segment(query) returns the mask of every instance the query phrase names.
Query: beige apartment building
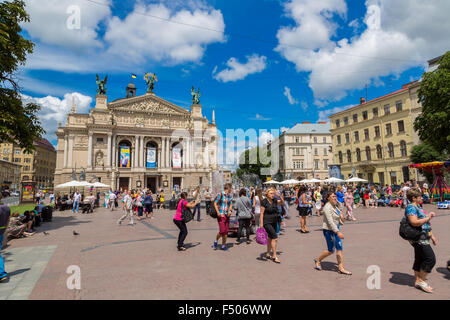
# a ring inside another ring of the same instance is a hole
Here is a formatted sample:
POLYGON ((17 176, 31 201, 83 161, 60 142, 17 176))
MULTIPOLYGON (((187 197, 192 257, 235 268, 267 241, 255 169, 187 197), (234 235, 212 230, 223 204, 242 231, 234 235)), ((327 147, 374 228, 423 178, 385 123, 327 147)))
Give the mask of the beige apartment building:
POLYGON ((56 151, 52 144, 46 139, 43 138, 33 143, 35 150, 31 153, 26 153, 16 145, 9 143, 0 143, 0 159, 6 161, 16 164, 21 166, 20 175, 20 181, 36 182, 36 187, 43 190, 51 190, 54 186, 54 176, 56 165, 56 151))
POLYGON ((210 122, 202 113, 202 105, 194 104, 187 110, 157 96, 152 92, 137 96, 135 84, 130 83, 126 89, 126 97, 108 103, 106 95, 96 95, 96 106, 87 114, 77 113, 74 104, 64 127, 60 125, 57 131, 57 164, 55 176, 56 185, 84 176, 87 181, 97 180, 108 185, 112 188, 125 190, 141 188, 147 188, 153 191, 163 189, 166 193, 172 190, 187 190, 200 185, 212 187, 212 173, 218 170, 217 161, 217 129, 214 118, 214 111, 210 122))
POLYGON ((7 161, 0 159, 0 190, 20 190, 20 174, 21 166, 17 164, 7 161))
POLYGON ((332 145, 332 141, 329 123, 325 122, 312 123, 308 122, 303 122, 297 124, 292 128, 282 133, 279 137, 279 170, 284 179, 292 178, 301 180, 310 178, 325 179, 329 177, 329 165, 333 163, 332 145))
POLYGON ((331 130, 333 142, 334 164, 340 165, 342 175, 346 179, 352 176, 357 176, 374 183, 387 184, 397 184, 412 179, 416 179, 416 172, 408 168, 410 151, 413 146, 419 143, 419 139, 413 128, 413 122, 421 111, 421 107, 418 102, 417 91, 420 85, 418 81, 403 85, 401 89, 369 101, 361 98, 359 105, 329 116, 331 123, 331 130))

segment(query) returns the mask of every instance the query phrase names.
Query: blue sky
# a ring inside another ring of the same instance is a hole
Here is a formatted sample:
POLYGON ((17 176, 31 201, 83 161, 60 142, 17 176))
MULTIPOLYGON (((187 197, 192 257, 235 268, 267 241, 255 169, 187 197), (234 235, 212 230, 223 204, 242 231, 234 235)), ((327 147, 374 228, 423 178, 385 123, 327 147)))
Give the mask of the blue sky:
POLYGON ((86 112, 93 106, 96 92, 95 74, 108 75, 108 101, 125 96, 125 87, 131 81, 131 72, 139 76, 132 81, 138 86, 138 94, 145 94, 144 72, 155 72, 158 77, 155 94, 185 108, 191 103, 190 86, 200 87, 203 112, 210 120, 214 108, 219 131, 233 128, 276 129, 293 126, 296 122, 326 120, 329 114, 359 103, 359 98, 365 96, 365 84, 368 88, 368 100, 398 89, 401 85, 420 78, 427 60, 442 54, 449 49, 450 36, 442 31, 450 29, 447 14, 450 10, 450 1, 436 0, 427 5, 418 0, 367 0, 279 1, 273 0, 159 1, 73 0, 26 0, 32 23, 23 25, 24 35, 36 44, 35 51, 21 71, 19 76, 26 98, 42 104, 41 118, 48 132, 46 136, 54 144, 57 121, 64 121, 74 96, 80 112, 86 112), (80 14, 80 28, 68 28, 66 23, 76 26, 77 8, 80 14))

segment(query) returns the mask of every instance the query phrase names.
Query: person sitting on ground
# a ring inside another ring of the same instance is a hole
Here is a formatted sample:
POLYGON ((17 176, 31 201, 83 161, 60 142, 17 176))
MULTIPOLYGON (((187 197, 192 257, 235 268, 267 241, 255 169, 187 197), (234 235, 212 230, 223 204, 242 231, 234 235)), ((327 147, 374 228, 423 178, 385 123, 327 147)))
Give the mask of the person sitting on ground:
POLYGON ((39 210, 39 206, 36 206, 32 212, 31 210, 31 213, 34 217, 34 227, 32 228, 38 227, 40 226, 42 222, 41 213, 39 210))
POLYGON ((32 233, 34 232, 33 228, 34 224, 34 218, 30 211, 26 210, 23 215, 19 218, 21 223, 22 223, 27 226, 26 230, 28 231, 26 232, 32 233))
POLYGON ((24 237, 33 235, 35 233, 30 233, 26 232, 27 228, 27 225, 22 223, 19 218, 20 214, 16 212, 11 216, 8 228, 8 237, 16 239, 24 237))

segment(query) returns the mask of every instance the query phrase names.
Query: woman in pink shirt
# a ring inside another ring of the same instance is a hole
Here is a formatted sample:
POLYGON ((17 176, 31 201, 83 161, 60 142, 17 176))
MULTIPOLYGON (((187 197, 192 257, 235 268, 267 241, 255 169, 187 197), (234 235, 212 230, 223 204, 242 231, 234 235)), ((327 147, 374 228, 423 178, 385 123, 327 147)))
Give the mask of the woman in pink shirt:
POLYGON ((183 221, 182 216, 182 210, 183 206, 186 208, 194 208, 198 202, 194 201, 190 202, 192 203, 188 203, 186 199, 187 198, 187 194, 188 193, 184 192, 182 193, 181 194, 181 198, 178 204, 176 212, 173 218, 174 223, 180 230, 177 247, 178 251, 185 251, 186 249, 184 246, 184 241, 188 233, 186 223, 183 221))
POLYGON ((344 199, 347 210, 347 215, 346 219, 349 220, 356 221, 356 220, 353 215, 353 207, 354 199, 352 191, 352 188, 348 187, 347 191, 344 196, 344 199))

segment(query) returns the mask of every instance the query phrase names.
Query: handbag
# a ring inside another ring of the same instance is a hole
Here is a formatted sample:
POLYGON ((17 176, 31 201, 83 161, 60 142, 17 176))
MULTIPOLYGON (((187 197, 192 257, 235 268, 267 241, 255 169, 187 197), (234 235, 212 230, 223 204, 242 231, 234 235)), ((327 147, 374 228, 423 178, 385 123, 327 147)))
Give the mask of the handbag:
POLYGON ((422 227, 415 227, 410 224, 409 220, 406 215, 405 211, 405 216, 401 219, 400 223, 399 232, 400 237, 401 237, 405 240, 413 241, 424 240, 426 239, 426 234, 422 231, 422 227))
MULTIPOLYGON (((182 209, 182 220, 186 223, 191 222, 189 221, 193 220, 194 216, 191 210, 185 206, 183 204, 182 209)), ((182 201, 181 199, 180 201, 182 201)))
POLYGON ((263 228, 261 227, 257 229, 256 236, 256 242, 259 244, 263 245, 267 245, 268 241, 268 238, 266 230, 263 228))

